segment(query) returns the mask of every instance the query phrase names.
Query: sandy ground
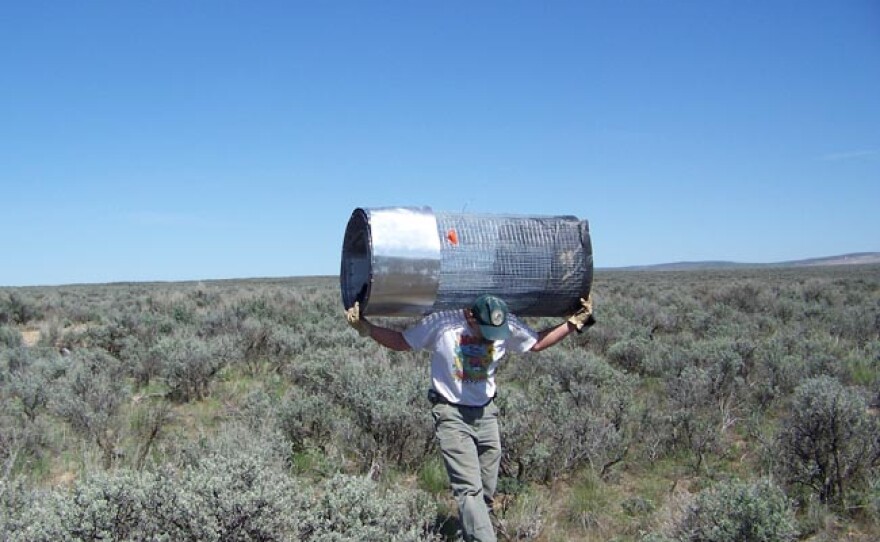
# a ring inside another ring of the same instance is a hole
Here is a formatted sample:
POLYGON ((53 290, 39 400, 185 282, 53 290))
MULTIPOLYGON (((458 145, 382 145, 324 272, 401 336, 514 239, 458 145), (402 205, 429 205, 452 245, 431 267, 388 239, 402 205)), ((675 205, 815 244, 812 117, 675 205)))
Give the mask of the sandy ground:
POLYGON ((39 340, 40 336, 40 330, 25 330, 20 332, 21 333, 25 346, 31 347, 37 344, 39 340))

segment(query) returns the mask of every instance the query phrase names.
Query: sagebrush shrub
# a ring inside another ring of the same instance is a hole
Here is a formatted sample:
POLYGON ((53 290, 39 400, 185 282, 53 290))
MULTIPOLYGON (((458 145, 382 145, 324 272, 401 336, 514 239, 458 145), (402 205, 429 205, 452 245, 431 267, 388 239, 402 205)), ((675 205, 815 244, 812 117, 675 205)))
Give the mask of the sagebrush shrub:
POLYGON ((677 528, 676 539, 698 542, 783 542, 796 540, 797 532, 793 509, 784 492, 770 481, 765 480, 752 483, 736 482, 725 482, 699 493, 694 503, 689 508, 677 528))
POLYGON ((291 541, 391 541, 408 542, 440 540, 434 533, 435 506, 429 495, 417 490, 397 489, 389 492, 365 477, 335 476, 316 486, 305 486, 258 455, 206 453, 195 463, 180 469, 166 467, 150 472, 138 472, 125 469, 91 475, 78 482, 69 490, 38 492, 0 481, 0 536, 11 542, 40 542, 110 540, 145 541, 291 541))
POLYGON ((433 429, 430 420, 430 410, 426 392, 428 384, 427 373, 409 364, 388 364, 373 360, 366 360, 362 363, 346 363, 338 367, 336 375, 327 382, 327 392, 341 408, 347 412, 364 438, 361 442, 365 448, 367 465, 373 461, 390 461, 400 466, 420 465, 432 449, 433 429))
MULTIPOLYGON (((614 369, 597 357, 582 352, 559 349, 542 354, 544 372, 519 386, 501 386, 497 400, 501 414, 499 418, 505 474, 523 480, 548 481, 588 465, 596 474, 604 474, 624 457, 629 444, 633 378, 614 369)), ((534 357, 526 356, 516 360, 521 364, 532 362, 534 357)))
POLYGON ((428 494, 421 491, 399 488, 383 489, 368 478, 337 475, 327 480, 316 490, 299 519, 299 539, 305 541, 335 541, 410 542, 440 540, 434 529, 436 505, 428 494))
POLYGON ((718 449, 724 427, 721 410, 717 408, 716 399, 713 393, 712 375, 708 370, 695 367, 686 367, 679 377, 667 381, 667 404, 657 410, 660 415, 654 418, 667 440, 668 450, 684 449, 693 454, 694 460, 693 469, 698 472, 707 454, 718 449))
POLYGON ((51 407, 54 413, 69 424, 82 437, 96 444, 102 452, 104 467, 109 468, 114 460, 123 422, 121 415, 121 409, 130 396, 130 389, 125 376, 125 369, 119 360, 101 350, 78 349, 69 358, 71 364, 64 375, 58 379, 53 387, 51 407))
POLYGON ((0 325, 0 349, 7 348, 16 348, 22 346, 23 342, 21 333, 15 328, 5 325, 0 325))
POLYGON ((639 374, 644 374, 646 370, 644 362, 647 355, 652 346, 650 341, 647 338, 639 337, 620 340, 611 345, 606 355, 609 361, 620 367, 621 369, 639 374))
POLYGON ((324 449, 333 442, 339 421, 344 415, 345 411, 332 401, 332 397, 312 391, 311 393, 295 386, 283 399, 277 413, 278 422, 281 431, 289 441, 294 451, 302 451, 308 448, 324 449))
POLYGON ((880 429, 876 418, 869 414, 863 397, 833 378, 825 376, 809 379, 796 389, 789 412, 781 421, 776 447, 777 470, 784 481, 795 488, 806 488, 818 497, 820 502, 829 504, 842 503, 850 491, 866 483, 869 470, 877 459, 880 429))
POLYGON ((59 355, 52 350, 43 348, 17 348, 0 352, 0 478, 14 466, 25 465, 34 460, 40 461, 49 451, 50 422, 46 418, 53 383, 64 370, 59 355))
POLYGON ((17 324, 22 325, 42 317, 42 312, 37 303, 25 294, 14 291, 10 291, 5 293, 0 293, 0 324, 17 324))
POLYGON ((187 334, 181 335, 175 334, 158 340, 149 353, 150 358, 154 356, 162 364, 159 373, 168 389, 168 396, 175 401, 184 402, 202 399, 208 396, 211 384, 221 370, 228 362, 228 351, 229 345, 220 338, 216 338, 205 341, 187 334))

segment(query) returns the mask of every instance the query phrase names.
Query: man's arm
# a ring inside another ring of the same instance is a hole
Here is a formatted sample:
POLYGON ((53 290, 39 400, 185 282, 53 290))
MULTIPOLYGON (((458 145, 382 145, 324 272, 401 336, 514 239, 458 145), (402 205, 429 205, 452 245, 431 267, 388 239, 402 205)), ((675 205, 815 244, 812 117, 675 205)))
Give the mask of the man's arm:
POLYGON ((371 338, 381 345, 396 351, 407 351, 412 350, 401 332, 373 324, 360 315, 359 304, 357 301, 352 307, 345 311, 346 321, 362 336, 371 338))
POLYGON ((576 330, 575 326, 567 321, 559 325, 544 330, 538 333, 538 340, 529 351, 537 352, 553 346, 561 341, 572 332, 576 330))
POLYGON ((592 312, 592 298, 590 294, 587 299, 581 299, 581 308, 561 324, 544 330, 538 333, 538 340, 532 347, 530 351, 537 352, 553 346, 561 341, 573 331, 581 332, 585 328, 592 326, 595 322, 592 312))
POLYGON ((381 345, 396 351, 410 351, 411 347, 405 339, 402 332, 388 328, 378 326, 362 319, 368 327, 368 336, 381 345))

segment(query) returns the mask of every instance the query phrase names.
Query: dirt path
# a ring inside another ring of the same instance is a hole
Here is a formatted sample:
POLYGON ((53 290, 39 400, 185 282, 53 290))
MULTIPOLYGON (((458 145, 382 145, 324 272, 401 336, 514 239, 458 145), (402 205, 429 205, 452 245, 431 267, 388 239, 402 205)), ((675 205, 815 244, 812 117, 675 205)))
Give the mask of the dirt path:
POLYGON ((23 339, 24 345, 30 347, 34 346, 38 343, 40 336, 40 330, 25 330, 20 332, 23 339))

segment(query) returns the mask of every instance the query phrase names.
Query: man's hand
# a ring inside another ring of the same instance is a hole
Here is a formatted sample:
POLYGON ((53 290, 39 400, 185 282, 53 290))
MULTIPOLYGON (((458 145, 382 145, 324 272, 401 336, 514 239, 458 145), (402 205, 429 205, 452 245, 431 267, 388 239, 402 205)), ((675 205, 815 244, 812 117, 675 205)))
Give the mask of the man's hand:
POLYGON ((585 327, 587 328, 593 325, 596 321, 593 315, 592 297, 590 293, 586 299, 580 298, 581 308, 569 317, 567 321, 573 325, 574 325, 578 333, 582 332, 585 327))
POLYGON ((365 337, 370 336, 370 330, 371 324, 361 317, 360 314, 359 302, 356 302, 352 307, 345 311, 346 320, 350 326, 357 330, 360 336, 365 337))

